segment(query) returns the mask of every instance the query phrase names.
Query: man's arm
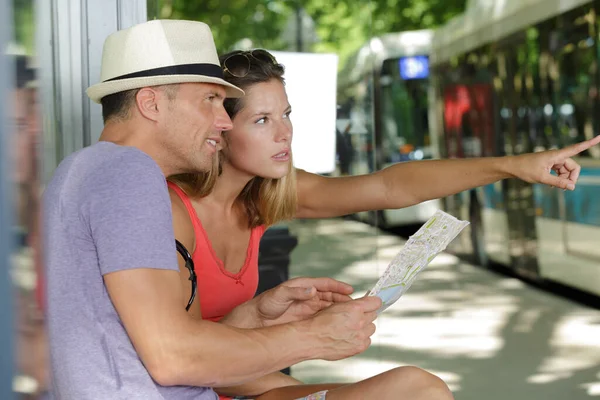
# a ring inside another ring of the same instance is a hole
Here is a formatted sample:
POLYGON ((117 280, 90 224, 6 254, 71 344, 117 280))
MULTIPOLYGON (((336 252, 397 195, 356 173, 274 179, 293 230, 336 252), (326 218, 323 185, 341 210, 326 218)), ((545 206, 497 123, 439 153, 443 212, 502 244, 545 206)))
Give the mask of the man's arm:
POLYGON ((288 325, 258 330, 243 330, 212 322, 195 319, 188 315, 182 305, 183 297, 179 276, 176 271, 141 268, 116 272, 105 275, 105 282, 112 301, 141 359, 154 379, 162 385, 218 386, 239 384, 262 376, 315 356, 313 347, 319 344, 311 340, 311 335, 302 335, 296 326, 288 325))
POLYGON ((295 346, 286 346, 288 337, 300 337, 299 327, 289 325, 262 331, 246 331, 206 321, 196 320, 185 311, 185 300, 177 260, 171 210, 171 203, 162 171, 149 157, 136 150, 119 148, 120 153, 100 168, 94 179, 94 191, 90 193, 81 217, 88 220, 98 257, 99 266, 110 298, 140 358, 156 382, 166 385, 216 386, 236 384, 268 374, 315 355, 311 345, 318 347, 313 335, 302 335, 305 340, 295 340, 295 346))
POLYGON ((217 387, 238 385, 282 369, 302 361, 316 358, 330 360, 345 358, 363 351, 370 345, 370 337, 376 329, 372 323, 381 304, 377 297, 367 297, 332 306, 308 320, 252 330, 235 328, 213 322, 195 319, 189 316, 182 305, 182 290, 178 271, 138 268, 105 274, 105 283, 112 301, 140 358, 155 381, 164 386, 180 385, 217 387))
MULTIPOLYGON (((267 291, 247 302, 237 307, 219 322, 227 325, 242 328, 253 328, 277 325, 283 323, 302 320, 312 317, 321 310, 337 302, 346 302, 351 300, 349 296, 353 290, 351 286, 339 281, 329 278, 295 278, 267 291)), ((277 395, 274 389, 292 386, 297 387, 301 384, 304 389, 297 392, 309 394, 310 386, 302 385, 302 382, 280 372, 276 372, 250 382, 240 385, 218 388, 218 393, 231 396, 255 396, 269 392, 273 396, 277 395)), ((305 394, 300 394, 296 397, 303 397, 305 394)))
POLYGON ((99 169, 82 218, 88 220, 91 234, 96 248, 99 266, 107 291, 125 329, 140 358, 155 381, 163 385, 210 386, 228 386, 240 384, 282 369, 298 362, 312 358, 337 359, 350 356, 365 350, 374 331, 373 321, 380 303, 372 299, 362 299, 331 307, 311 320, 253 330, 247 330, 195 319, 187 313, 177 260, 171 214, 171 203, 162 172, 152 160, 141 152, 119 147, 121 154, 99 169))

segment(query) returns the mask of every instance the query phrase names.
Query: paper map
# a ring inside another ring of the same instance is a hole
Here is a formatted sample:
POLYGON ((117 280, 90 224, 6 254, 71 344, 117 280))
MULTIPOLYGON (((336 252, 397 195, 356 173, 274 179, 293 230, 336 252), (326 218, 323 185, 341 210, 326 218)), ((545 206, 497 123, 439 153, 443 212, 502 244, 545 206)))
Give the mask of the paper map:
POLYGON ((382 312, 398 300, 410 287, 420 272, 441 252, 445 249, 448 245, 469 223, 458 219, 442 211, 438 210, 405 244, 401 250, 391 262, 373 289, 367 295, 380 297, 384 303, 378 312, 382 312))

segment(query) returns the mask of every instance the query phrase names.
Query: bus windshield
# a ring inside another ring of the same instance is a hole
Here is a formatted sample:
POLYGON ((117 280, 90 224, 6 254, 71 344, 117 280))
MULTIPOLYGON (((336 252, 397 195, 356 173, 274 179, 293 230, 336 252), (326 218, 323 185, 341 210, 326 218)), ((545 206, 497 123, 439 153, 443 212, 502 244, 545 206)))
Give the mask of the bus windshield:
POLYGON ((407 76, 402 71, 402 59, 389 59, 384 62, 380 79, 381 91, 381 108, 379 128, 381 132, 383 163, 389 163, 432 158, 432 149, 430 143, 428 117, 428 90, 429 80, 423 72, 413 75, 417 77, 410 79, 403 79, 402 75, 407 76))

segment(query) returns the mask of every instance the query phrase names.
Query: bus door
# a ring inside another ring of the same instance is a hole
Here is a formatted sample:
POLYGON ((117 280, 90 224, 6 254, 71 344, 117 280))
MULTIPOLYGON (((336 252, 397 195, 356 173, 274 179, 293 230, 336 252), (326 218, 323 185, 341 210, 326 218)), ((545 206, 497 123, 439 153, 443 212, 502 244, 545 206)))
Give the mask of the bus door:
MULTIPOLYGON (((598 44, 596 39, 598 34, 596 10, 591 6, 571 11, 560 17, 557 28, 553 33, 556 37, 555 44, 556 63, 554 107, 557 123, 557 139, 561 147, 591 138, 599 133, 600 111, 598 93, 598 44)), ((597 244, 600 231, 600 203, 598 199, 600 192, 600 156, 598 147, 581 154, 576 160, 582 165, 581 177, 574 192, 560 192, 562 209, 561 217, 563 238, 566 254, 600 262, 600 248, 597 244)))
MULTIPOLYGON (((499 96, 501 124, 503 129, 504 149, 506 155, 517 155, 533 151, 533 144, 531 139, 530 102, 533 101, 530 91, 531 83, 527 43, 522 36, 506 42, 506 50, 498 52, 498 76, 501 82, 499 96)), ((535 280, 539 275, 537 260, 537 238, 535 220, 535 206, 533 185, 517 179, 509 179, 502 182, 504 201, 508 223, 508 243, 511 262, 511 266, 518 274, 535 280)))
MULTIPOLYGON (((443 88, 442 96, 444 105, 443 113, 444 133, 444 142, 445 157, 450 159, 459 158, 464 158, 465 154, 462 137, 463 130, 462 128, 463 116, 468 113, 470 105, 466 85, 456 82, 448 82, 443 88)), ((455 195, 444 197, 444 208, 453 215, 462 219, 469 219, 468 210, 468 192, 462 192, 455 195)), ((467 253, 473 252, 469 247, 470 243, 464 243, 464 248, 458 249, 454 246, 454 250, 467 253)))
MULTIPOLYGON (((383 62, 381 73, 378 79, 378 89, 376 107, 376 127, 378 139, 377 145, 381 148, 379 162, 377 166, 379 169, 400 162, 428 159, 432 158, 433 154, 428 123, 428 92, 429 80, 427 75, 406 76, 402 74, 402 70, 399 66, 404 59, 388 59, 383 62)), ((421 56, 421 58, 426 60, 426 56, 421 56)))

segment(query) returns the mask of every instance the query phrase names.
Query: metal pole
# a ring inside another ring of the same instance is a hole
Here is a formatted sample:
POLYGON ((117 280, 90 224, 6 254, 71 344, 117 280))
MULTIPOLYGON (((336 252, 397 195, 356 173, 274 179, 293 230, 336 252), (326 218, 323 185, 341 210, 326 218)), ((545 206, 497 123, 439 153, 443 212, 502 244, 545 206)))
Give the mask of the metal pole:
POLYGON ((9 119, 12 108, 9 88, 13 85, 10 79, 14 76, 14 71, 11 67, 10 59, 5 52, 12 34, 12 6, 11 0, 0 0, 0 399, 14 399, 12 388, 14 361, 13 350, 13 319, 12 314, 13 292, 9 274, 10 268, 10 257, 12 246, 11 228, 13 223, 10 217, 9 207, 11 200, 9 182, 10 161, 8 145, 11 133, 9 119))

